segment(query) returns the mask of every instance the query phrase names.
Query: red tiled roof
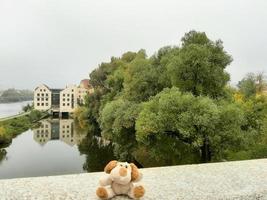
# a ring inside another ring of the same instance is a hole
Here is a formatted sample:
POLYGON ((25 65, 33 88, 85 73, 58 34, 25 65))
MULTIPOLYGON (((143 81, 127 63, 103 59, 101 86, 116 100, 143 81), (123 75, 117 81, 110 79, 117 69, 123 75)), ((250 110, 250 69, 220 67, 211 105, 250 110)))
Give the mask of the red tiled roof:
POLYGON ((80 81, 80 86, 81 86, 88 89, 91 87, 90 84, 90 80, 88 79, 84 79, 80 81))

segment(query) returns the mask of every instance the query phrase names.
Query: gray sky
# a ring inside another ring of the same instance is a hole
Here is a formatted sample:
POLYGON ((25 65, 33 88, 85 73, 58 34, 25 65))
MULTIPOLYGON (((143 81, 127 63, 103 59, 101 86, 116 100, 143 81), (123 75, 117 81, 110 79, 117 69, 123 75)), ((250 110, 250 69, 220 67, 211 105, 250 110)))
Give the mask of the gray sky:
POLYGON ((180 44, 180 40, 184 33, 193 29, 206 32, 212 40, 221 39, 224 43, 225 49, 233 56, 234 61, 227 69, 231 74, 232 83, 238 82, 246 73, 251 72, 267 71, 267 0, 135 0, 0 0, 0 88, 6 87, 27 88, 32 89, 40 83, 45 83, 52 87, 63 87, 67 84, 78 83, 82 78, 87 78, 89 73, 103 61, 108 61, 111 56, 118 56, 127 51, 137 51, 142 48, 147 50, 149 56, 165 45, 175 45, 180 44))

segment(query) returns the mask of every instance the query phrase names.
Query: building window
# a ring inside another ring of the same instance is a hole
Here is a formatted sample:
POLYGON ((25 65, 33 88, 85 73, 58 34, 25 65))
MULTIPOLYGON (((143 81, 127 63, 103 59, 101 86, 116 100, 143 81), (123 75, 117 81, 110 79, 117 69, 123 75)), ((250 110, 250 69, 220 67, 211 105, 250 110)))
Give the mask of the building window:
POLYGON ((71 104, 67 103, 67 107, 68 106, 71 104))
POLYGON ((37 96, 40 96, 39 92, 38 94, 37 92, 37 96))
POLYGON ((63 101, 65 101, 65 98, 63 98, 63 101))
POLYGON ((48 97, 48 93, 46 93, 47 98, 48 97))
POLYGON ((48 103, 46 103, 46 106, 48 106, 48 103))
POLYGON ((74 92, 74 89, 72 89, 72 92, 74 92))
POLYGON ((68 98, 70 95, 71 94, 67 94, 68 98))
POLYGON ((41 100, 39 99, 41 98, 37 98, 37 101, 41 100))
POLYGON ((40 104, 43 106, 44 106, 44 103, 40 104))
POLYGON ((46 101, 48 101, 48 98, 46 98, 46 101))
POLYGON ((40 103, 37 103, 37 106, 40 106, 40 103))
POLYGON ((44 93, 42 93, 42 96, 44 96, 44 93))
POLYGON ((46 90, 47 89, 42 90, 45 92, 46 90))
POLYGON ((42 92, 42 89, 39 90, 42 92))
POLYGON ((42 98, 42 101, 44 101, 44 98, 42 98))
POLYGON ((65 103, 63 103, 63 106, 65 106, 65 103))
POLYGON ((65 97, 65 94, 63 92, 63 97, 65 97))
POLYGON ((70 101, 69 97, 67 100, 68 101, 70 101))

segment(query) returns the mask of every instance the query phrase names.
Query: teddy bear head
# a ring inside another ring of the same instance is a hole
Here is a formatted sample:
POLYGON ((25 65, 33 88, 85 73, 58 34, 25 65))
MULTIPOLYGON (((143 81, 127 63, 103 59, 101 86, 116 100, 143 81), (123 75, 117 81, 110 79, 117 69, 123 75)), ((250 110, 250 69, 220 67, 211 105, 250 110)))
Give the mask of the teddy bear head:
POLYGON ((125 185, 131 182, 131 181, 135 181, 140 180, 141 176, 141 175, 136 165, 132 163, 123 162, 119 162, 115 160, 111 161, 106 165, 106 166, 104 170, 106 173, 110 174, 112 181, 113 181, 119 184, 125 185))

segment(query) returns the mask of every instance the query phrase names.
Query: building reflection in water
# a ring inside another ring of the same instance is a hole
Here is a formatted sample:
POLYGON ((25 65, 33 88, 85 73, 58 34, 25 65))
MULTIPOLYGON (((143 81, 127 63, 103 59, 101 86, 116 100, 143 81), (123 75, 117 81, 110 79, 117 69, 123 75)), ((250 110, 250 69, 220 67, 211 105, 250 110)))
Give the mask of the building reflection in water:
POLYGON ((75 145, 76 144, 80 144, 83 138, 86 137, 86 134, 78 133, 75 128, 75 124, 73 119, 47 119, 40 121, 41 124, 39 128, 33 129, 33 136, 35 141, 42 145, 44 145, 51 140, 60 140, 65 143, 71 146, 75 145))

